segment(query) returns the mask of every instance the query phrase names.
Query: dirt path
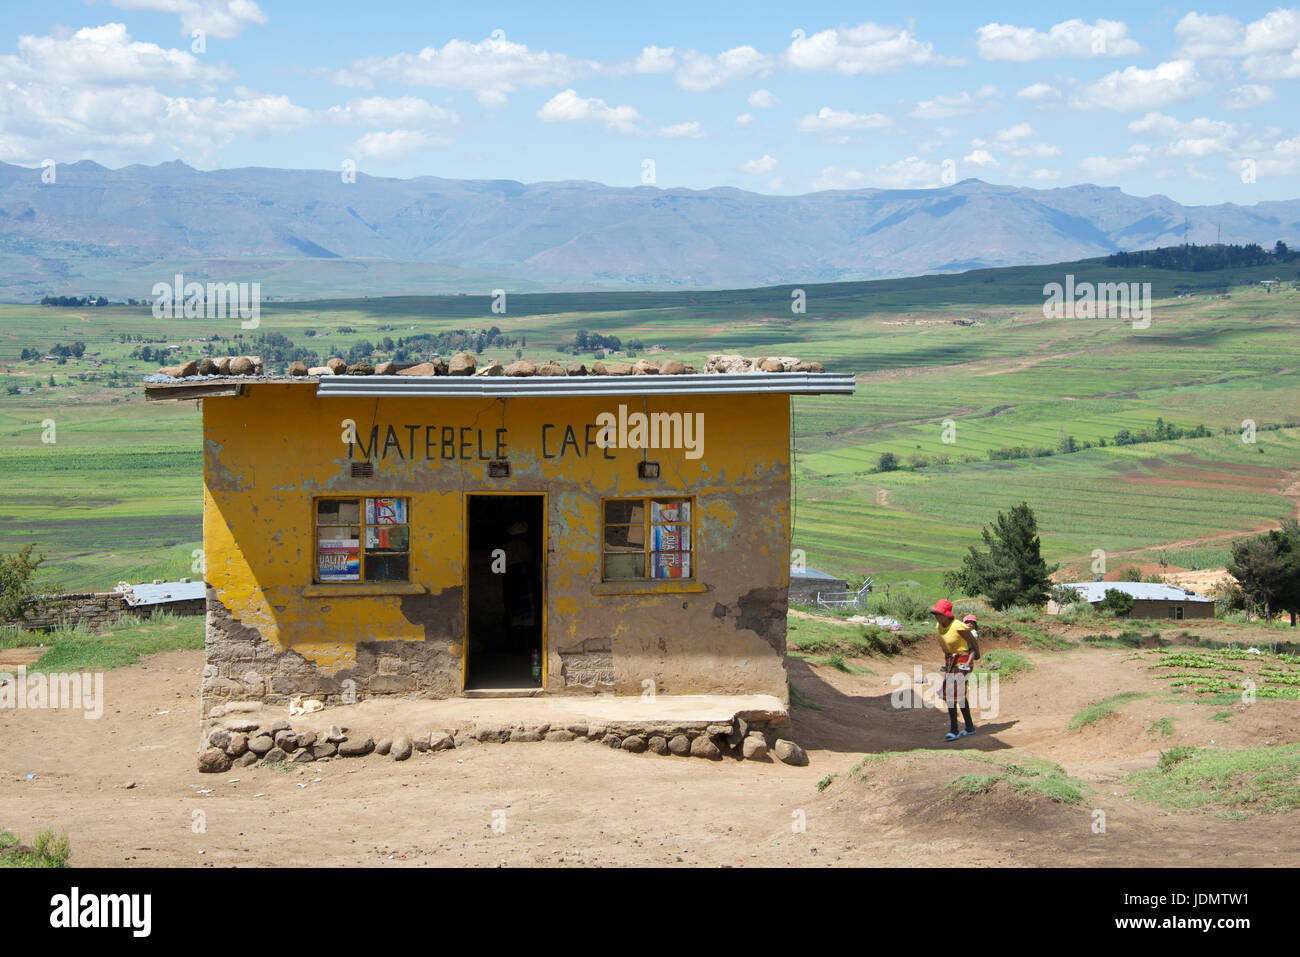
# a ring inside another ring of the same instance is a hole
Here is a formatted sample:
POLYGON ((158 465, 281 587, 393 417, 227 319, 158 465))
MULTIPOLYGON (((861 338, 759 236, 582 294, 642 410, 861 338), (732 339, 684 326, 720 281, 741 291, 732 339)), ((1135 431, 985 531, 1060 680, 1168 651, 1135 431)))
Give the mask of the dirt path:
POLYGON ((97 722, 70 711, 0 710, 0 826, 27 836, 46 826, 69 833, 77 865, 247 866, 369 864, 533 865, 913 865, 958 860, 965 864, 1300 864, 1300 846, 1278 838, 1300 824, 1300 814, 1263 814, 1235 822, 1204 813, 1170 813, 1129 800, 1122 775, 1153 764, 1161 748, 1182 744, 1236 747, 1296 741, 1300 701, 1261 701, 1224 723, 1208 721, 1215 709, 1187 701, 1139 700, 1082 733, 1063 730, 1077 709, 1122 690, 1164 691, 1145 664, 1124 653, 1092 649, 1070 653, 1030 653, 1037 667, 1004 683, 998 716, 980 720, 980 733, 953 746, 940 741, 947 719, 932 709, 894 708, 890 676, 935 667, 934 655, 860 662, 873 671, 855 676, 791 659, 791 679, 802 698, 825 710, 795 707, 792 736, 809 750, 809 767, 626 754, 591 743, 476 745, 399 762, 378 756, 203 775, 194 770, 200 652, 170 652, 106 674, 107 707, 97 722), (1046 757, 1088 784, 1088 807, 1071 807, 1009 793, 955 797, 947 782, 975 767, 969 756, 1006 754, 1046 757), (952 753, 880 757, 851 778, 847 771, 867 756, 912 749, 942 749, 952 753), (1161 716, 1174 719, 1175 734, 1155 740, 1146 731, 1161 716), (1094 807, 1109 817, 1106 835, 1091 832, 1094 807), (833 784, 819 793, 818 782, 833 773, 833 784))

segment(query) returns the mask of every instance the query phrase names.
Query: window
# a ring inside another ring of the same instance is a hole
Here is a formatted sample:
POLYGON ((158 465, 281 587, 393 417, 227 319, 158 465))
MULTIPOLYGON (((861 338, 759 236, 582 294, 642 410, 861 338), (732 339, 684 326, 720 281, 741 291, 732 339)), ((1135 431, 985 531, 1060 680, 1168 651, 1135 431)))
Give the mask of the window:
POLYGON ((321 583, 338 582, 409 582, 409 500, 405 498, 332 498, 316 500, 316 581, 321 583))
POLYGON ((693 500, 688 498, 650 498, 646 499, 612 499, 603 501, 603 581, 688 579, 693 577, 692 553, 693 543, 693 500))
POLYGON ((1169 618, 1175 620, 1182 620, 1184 616, 1184 611, 1183 606, 1170 606, 1168 610, 1169 618))

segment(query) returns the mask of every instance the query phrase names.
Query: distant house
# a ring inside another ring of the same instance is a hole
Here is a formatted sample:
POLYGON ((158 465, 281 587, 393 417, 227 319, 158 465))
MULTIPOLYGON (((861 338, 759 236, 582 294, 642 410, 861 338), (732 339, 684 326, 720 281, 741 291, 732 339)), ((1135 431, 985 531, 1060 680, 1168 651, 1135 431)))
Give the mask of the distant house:
POLYGON ((813 605, 817 604, 817 595, 841 594, 849 590, 847 581, 818 570, 805 567, 801 569, 790 566, 789 602, 813 605))
MULTIPOLYGON (((1214 618, 1214 600, 1177 586, 1142 582, 1093 581, 1070 583, 1061 586, 1079 591, 1083 600, 1095 606, 1103 600, 1108 590, 1117 590, 1135 599, 1129 618, 1180 620, 1194 618, 1214 618)), ((1062 609, 1055 601, 1048 601, 1048 614, 1056 614, 1062 609)))

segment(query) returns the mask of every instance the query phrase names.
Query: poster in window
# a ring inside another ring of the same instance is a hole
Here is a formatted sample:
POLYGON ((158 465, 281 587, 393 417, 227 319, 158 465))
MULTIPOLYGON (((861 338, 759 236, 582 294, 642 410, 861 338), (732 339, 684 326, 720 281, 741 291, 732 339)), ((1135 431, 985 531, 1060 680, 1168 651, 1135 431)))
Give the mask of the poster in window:
POLYGON ((690 505, 689 500, 681 499, 670 499, 668 500, 653 500, 651 506, 651 523, 672 522, 690 522, 690 505))
POLYGON ((690 577, 690 525, 654 525, 652 529, 652 543, 651 547, 654 557, 651 578, 675 578, 690 577))
POLYGON ((359 541, 355 539, 349 540, 321 540, 318 545, 318 575, 320 581, 360 581, 360 554, 359 541))
POLYGON ((371 525, 398 525, 407 523, 407 500, 403 498, 366 498, 366 524, 371 525))

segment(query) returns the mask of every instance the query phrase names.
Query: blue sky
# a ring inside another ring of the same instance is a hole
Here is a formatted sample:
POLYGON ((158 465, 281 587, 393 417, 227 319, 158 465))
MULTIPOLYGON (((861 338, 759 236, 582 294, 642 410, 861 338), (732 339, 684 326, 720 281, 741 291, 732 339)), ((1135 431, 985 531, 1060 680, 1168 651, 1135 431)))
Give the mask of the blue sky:
POLYGON ((347 160, 368 175, 541 180, 586 179, 609 184, 699 188, 727 186, 786 195, 830 188, 933 187, 968 177, 1039 188, 1093 182, 1139 195, 1163 193, 1185 203, 1252 202, 1300 197, 1300 9, 1263 4, 1176 7, 1140 2, 1079 5, 933 3, 915 13, 882 4, 561 3, 529 4, 276 2, 272 0, 54 0, 5 5, 5 36, 0 37, 0 160, 32 166, 88 158, 112 167, 177 159, 204 169, 254 165, 339 170, 347 160))

